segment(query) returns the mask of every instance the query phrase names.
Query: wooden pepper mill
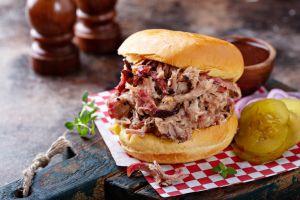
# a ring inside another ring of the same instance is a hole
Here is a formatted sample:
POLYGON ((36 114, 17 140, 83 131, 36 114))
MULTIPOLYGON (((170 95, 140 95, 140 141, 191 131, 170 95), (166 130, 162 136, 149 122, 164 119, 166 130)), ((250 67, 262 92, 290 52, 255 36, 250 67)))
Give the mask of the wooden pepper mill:
POLYGON ((114 19, 116 12, 114 8, 117 0, 75 0, 77 5, 77 22, 75 26, 75 42, 79 48, 83 51, 93 53, 105 53, 115 51, 118 47, 120 43, 120 29, 117 23, 115 23, 114 19))
POLYGON ((32 26, 31 32, 30 33, 33 40, 32 45, 32 51, 31 55, 32 59, 32 65, 35 72, 44 75, 64 75, 79 69, 80 64, 78 50, 72 42, 73 36, 73 27, 76 21, 76 7, 73 0, 27 0, 27 10, 28 18, 32 26))

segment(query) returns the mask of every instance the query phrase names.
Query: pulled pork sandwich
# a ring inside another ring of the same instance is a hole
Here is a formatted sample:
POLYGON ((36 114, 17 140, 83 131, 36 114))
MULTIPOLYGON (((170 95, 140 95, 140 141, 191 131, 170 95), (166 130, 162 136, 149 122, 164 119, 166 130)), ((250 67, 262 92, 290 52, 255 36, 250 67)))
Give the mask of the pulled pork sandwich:
POLYGON ((124 56, 124 67, 121 73, 121 81, 116 88, 116 92, 108 101, 109 115, 123 128, 119 134, 121 145, 129 155, 141 160, 151 162, 156 161, 160 163, 181 163, 193 161, 208 157, 218 153, 230 144, 237 129, 237 119, 234 113, 234 100, 240 97, 240 90, 234 82, 242 75, 244 67, 242 55, 236 47, 230 43, 222 40, 198 34, 167 30, 154 29, 137 32, 125 40, 118 50, 119 55, 124 56))

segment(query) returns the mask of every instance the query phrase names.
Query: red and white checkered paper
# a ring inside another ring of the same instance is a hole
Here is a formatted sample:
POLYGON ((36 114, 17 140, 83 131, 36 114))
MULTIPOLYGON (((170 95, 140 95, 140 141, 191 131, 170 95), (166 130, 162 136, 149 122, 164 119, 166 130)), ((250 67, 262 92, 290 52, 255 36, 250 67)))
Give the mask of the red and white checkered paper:
MULTIPOLYGON (((230 185, 247 182, 271 176, 298 168, 300 165, 300 143, 291 148, 283 154, 283 156, 275 161, 262 165, 257 165, 241 160, 237 157, 235 155, 231 147, 226 148, 223 152, 209 158, 185 164, 169 165, 162 165, 162 169, 167 173, 173 173, 175 168, 181 168, 183 173, 190 175, 183 180, 171 186, 165 187, 159 186, 149 174, 143 173, 146 179, 155 190, 163 197, 167 197, 190 193, 193 192, 197 192, 230 185), (236 169, 237 173, 224 179, 222 176, 210 170, 215 166, 217 166, 220 162, 236 169)), ((109 129, 113 122, 108 115, 106 103, 107 99, 111 96, 112 91, 105 91, 89 97, 89 100, 94 100, 99 108, 96 124, 117 165, 120 166, 129 166, 129 165, 140 161, 131 157, 124 152, 119 143, 118 137, 110 132, 109 129)), ((264 88, 259 90, 260 93, 265 92, 264 88)))

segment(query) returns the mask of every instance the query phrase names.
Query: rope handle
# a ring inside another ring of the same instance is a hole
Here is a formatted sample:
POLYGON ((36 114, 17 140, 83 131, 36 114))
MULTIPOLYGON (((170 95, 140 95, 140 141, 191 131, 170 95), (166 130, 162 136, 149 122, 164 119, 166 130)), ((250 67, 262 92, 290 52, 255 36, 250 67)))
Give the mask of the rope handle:
POLYGON ((65 135, 58 137, 57 140, 52 143, 50 147, 45 154, 40 153, 33 159, 33 163, 27 168, 23 171, 23 177, 24 175, 23 182, 23 189, 22 194, 23 192, 23 197, 27 197, 29 193, 33 178, 39 168, 41 167, 43 168, 47 166, 51 160, 51 158, 58 154, 62 154, 67 147, 71 147, 71 145, 70 141, 65 138, 65 135))

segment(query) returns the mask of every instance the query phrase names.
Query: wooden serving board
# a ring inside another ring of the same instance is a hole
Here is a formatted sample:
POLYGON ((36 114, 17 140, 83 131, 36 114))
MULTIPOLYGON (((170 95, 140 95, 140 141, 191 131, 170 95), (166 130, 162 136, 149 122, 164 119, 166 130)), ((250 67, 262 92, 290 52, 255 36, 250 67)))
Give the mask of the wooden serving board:
MULTIPOLYGON (((75 133, 69 133, 65 136, 71 141, 74 152, 69 150, 65 152, 62 161, 56 164, 48 166, 38 172, 34 179, 30 196, 22 199, 34 200, 39 199, 105 199, 162 199, 141 175, 128 178, 125 172, 126 168, 116 166, 114 161, 110 154, 99 133, 89 138, 81 138, 75 133)), ((252 199, 300 199, 300 168, 289 172, 252 182, 214 189, 206 191, 168 198, 171 199, 252 199)), ((18 180, 0 188, 0 200, 11 199, 17 199, 21 193, 18 189, 21 187, 22 180, 18 180)), ((275 80, 269 80, 266 85, 266 89, 279 88, 286 90, 293 90, 275 80)))

